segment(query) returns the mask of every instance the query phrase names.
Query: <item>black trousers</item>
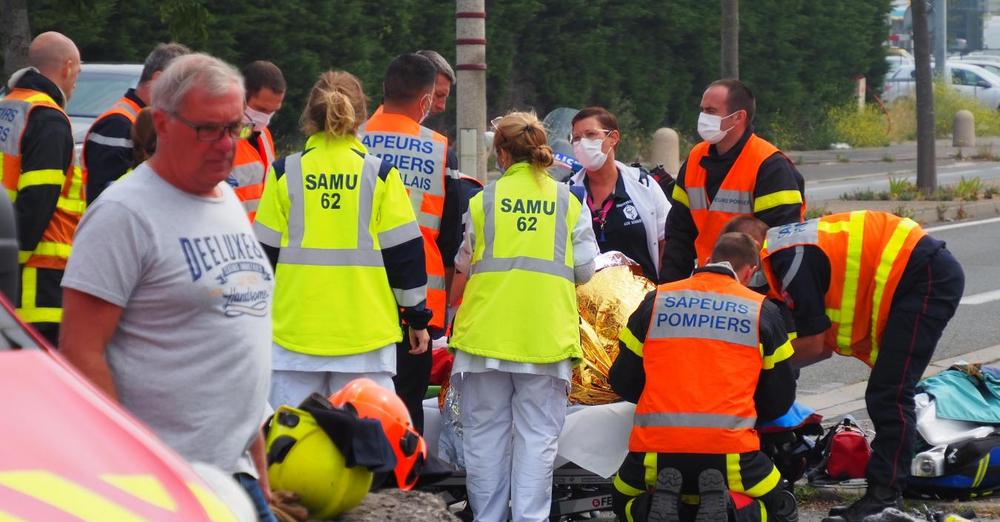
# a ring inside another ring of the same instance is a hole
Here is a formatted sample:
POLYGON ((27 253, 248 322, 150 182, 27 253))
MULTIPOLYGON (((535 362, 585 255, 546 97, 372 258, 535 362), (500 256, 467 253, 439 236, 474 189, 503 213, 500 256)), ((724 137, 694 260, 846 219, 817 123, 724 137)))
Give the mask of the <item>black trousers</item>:
POLYGON ((15 305, 22 320, 28 323, 38 331, 54 348, 58 346, 59 331, 61 322, 62 304, 62 293, 61 282, 64 270, 25 267, 21 266, 21 281, 18 298, 15 305))
POLYGON ((424 426, 423 401, 428 388, 433 359, 430 346, 423 354, 413 355, 409 353, 410 347, 407 328, 403 326, 403 341, 396 344, 396 374, 393 378, 396 393, 403 401, 407 408, 416 430, 422 435, 424 426))
POLYGON ((681 520, 693 519, 697 511, 698 498, 698 477, 702 470, 717 469, 725 477, 729 491, 742 493, 753 500, 750 504, 742 506, 730 505, 730 519, 739 522, 755 522, 766 517, 766 506, 781 487, 781 476, 771 460, 761 450, 739 454, 690 454, 629 452, 613 482, 612 509, 621 521, 640 522, 647 520, 653 490, 658 472, 667 467, 677 468, 681 473, 683 478, 681 493, 681 520))
POLYGON ((914 451, 915 423, 915 409, 914 400, 915 386, 928 366, 943 331, 956 310, 964 289, 964 274, 962 268, 949 251, 943 247, 930 255, 925 267, 921 268, 915 282, 907 288, 898 288, 894 296, 877 358, 872 370, 865 395, 867 410, 877 432, 872 444, 873 453, 866 470, 868 482, 899 490, 903 489, 909 476, 914 451))

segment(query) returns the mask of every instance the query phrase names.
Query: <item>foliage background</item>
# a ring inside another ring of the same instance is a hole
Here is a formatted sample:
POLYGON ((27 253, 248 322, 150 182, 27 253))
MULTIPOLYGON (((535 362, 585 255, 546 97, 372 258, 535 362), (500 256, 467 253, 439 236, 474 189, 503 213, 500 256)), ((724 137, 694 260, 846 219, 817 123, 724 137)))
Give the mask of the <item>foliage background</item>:
MULTIPOLYGON (((720 3, 697 0, 487 0, 487 46, 489 116, 514 108, 532 108, 542 115, 559 106, 605 105, 618 115, 625 135, 647 135, 660 126, 671 126, 693 139, 701 92, 719 73, 720 3)), ((176 40, 241 66, 255 59, 269 59, 281 67, 290 85, 285 105, 272 124, 279 143, 291 148, 301 142, 296 123, 308 89, 321 71, 330 68, 349 70, 361 79, 374 108, 381 98, 380 77, 392 56, 424 47, 437 50, 454 63, 455 3, 447 0, 238 0, 36 0, 28 3, 32 35, 50 29, 65 33, 78 43, 85 62, 141 62, 156 42, 176 40)), ((855 76, 866 75, 871 93, 879 91, 885 72, 884 48, 890 0, 754 0, 740 2, 740 73, 758 96, 758 130, 784 148, 823 147, 830 143, 829 109, 849 101, 855 76)), ((430 125, 450 132, 454 124, 454 103, 430 125)))

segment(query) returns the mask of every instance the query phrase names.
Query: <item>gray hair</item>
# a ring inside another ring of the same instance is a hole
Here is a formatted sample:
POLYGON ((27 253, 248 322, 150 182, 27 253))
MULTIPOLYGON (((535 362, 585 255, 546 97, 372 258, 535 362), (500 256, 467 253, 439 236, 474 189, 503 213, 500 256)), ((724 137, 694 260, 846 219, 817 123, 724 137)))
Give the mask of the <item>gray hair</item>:
POLYGON ((217 58, 201 53, 192 53, 174 59, 153 84, 152 96, 154 108, 173 114, 178 111, 187 93, 196 86, 206 89, 210 95, 222 95, 234 87, 238 89, 240 99, 244 99, 245 93, 242 76, 235 67, 217 58))
POLYGON ((180 56, 189 54, 193 51, 186 46, 182 44, 174 42, 158 44, 146 57, 139 81, 140 84, 152 80, 154 73, 165 70, 171 61, 180 56))
POLYGON ((456 83, 456 76, 454 70, 444 57, 436 51, 430 50, 419 50, 415 53, 421 55, 430 60, 436 68, 438 73, 446 76, 452 85, 456 83))

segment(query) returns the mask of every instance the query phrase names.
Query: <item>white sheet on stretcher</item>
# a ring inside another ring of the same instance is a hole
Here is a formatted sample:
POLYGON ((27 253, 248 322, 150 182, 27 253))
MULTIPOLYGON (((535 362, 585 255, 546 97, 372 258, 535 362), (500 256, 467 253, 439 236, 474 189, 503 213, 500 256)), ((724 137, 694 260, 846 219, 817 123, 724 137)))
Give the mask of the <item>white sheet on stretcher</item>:
POLYGON ((914 396, 916 411, 916 423, 917 429, 921 436, 932 446, 946 445, 965 440, 982 438, 990 435, 995 431, 995 427, 976 423, 940 418, 936 416, 935 400, 926 393, 919 393, 914 396))
MULTIPOLYGON (((568 411, 564 426, 559 438, 555 468, 571 462, 582 468, 605 478, 609 478, 617 472, 627 453, 628 439, 632 426, 635 404, 620 402, 606 405, 588 406, 571 406, 568 411)), ((425 424, 425 437, 432 455, 438 455, 438 441, 441 418, 436 399, 429 399, 424 402, 425 424)))

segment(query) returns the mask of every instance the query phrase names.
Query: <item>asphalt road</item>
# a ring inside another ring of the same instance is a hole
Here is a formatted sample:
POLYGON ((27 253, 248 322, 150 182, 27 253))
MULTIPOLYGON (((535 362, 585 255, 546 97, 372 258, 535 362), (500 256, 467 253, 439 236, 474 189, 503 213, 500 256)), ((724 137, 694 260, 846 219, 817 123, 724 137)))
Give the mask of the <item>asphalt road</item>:
MULTIPOLYGON (((798 167, 806 180, 806 198, 811 203, 838 199, 844 194, 860 190, 887 191, 890 178, 904 178, 916 183, 916 169, 915 162, 908 161, 899 163, 867 162, 803 165, 798 167)), ((937 172, 939 185, 952 185, 958 183, 963 177, 967 179, 977 177, 986 183, 1000 181, 1000 162, 988 161, 938 161, 937 172)))
MULTIPOLYGON (((933 358, 937 360, 956 357, 1000 345, 1000 239, 1000 220, 990 219, 982 221, 927 228, 933 236, 947 242, 949 249, 964 267, 966 280, 963 302, 943 334, 933 358)), ((823 397, 829 400, 815 404, 842 403, 847 399, 860 400, 863 396, 863 387, 849 385, 866 382, 869 372, 868 367, 854 358, 835 355, 830 359, 803 369, 798 383, 800 400, 816 401, 823 397)), ((866 415, 858 403, 851 406, 828 409, 840 413, 847 409, 863 419, 866 415)), ((995 354, 989 353, 987 362, 1000 363, 1000 348, 995 354)))

